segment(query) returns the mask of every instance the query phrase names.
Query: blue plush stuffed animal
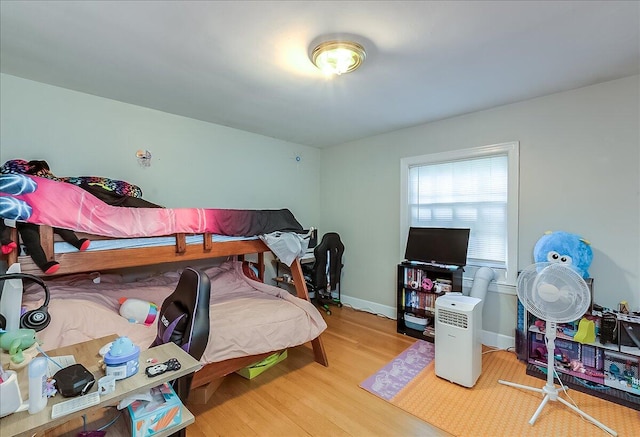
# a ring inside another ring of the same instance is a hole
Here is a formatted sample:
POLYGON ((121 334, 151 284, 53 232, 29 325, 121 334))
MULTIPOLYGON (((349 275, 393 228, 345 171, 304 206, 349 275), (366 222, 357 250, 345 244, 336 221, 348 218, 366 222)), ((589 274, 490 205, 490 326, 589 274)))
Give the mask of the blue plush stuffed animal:
POLYGON ((593 254, 590 242, 575 234, 561 231, 557 231, 553 232, 549 231, 538 240, 534 248, 534 262, 544 262, 561 263, 573 268, 585 279, 589 277, 588 270, 591 264, 593 258, 593 254))

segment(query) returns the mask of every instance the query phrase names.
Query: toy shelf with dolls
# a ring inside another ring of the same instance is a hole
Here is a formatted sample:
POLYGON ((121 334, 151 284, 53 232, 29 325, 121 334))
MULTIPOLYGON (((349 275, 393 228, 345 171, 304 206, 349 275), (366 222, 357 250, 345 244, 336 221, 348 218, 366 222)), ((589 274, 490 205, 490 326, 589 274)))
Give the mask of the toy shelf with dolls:
MULTIPOLYGON (((579 320, 557 326, 554 356, 555 369, 563 383, 572 388, 640 411, 640 316, 601 308, 595 305, 579 320), (579 337, 579 324, 585 320, 592 323, 592 333, 585 339, 579 337)), ((545 343, 545 322, 522 310, 518 320, 524 315, 528 328, 526 334, 526 350, 518 350, 519 356, 523 354, 527 363, 527 374, 544 379, 548 353, 545 343)), ((587 281, 591 288, 593 281, 587 281)))

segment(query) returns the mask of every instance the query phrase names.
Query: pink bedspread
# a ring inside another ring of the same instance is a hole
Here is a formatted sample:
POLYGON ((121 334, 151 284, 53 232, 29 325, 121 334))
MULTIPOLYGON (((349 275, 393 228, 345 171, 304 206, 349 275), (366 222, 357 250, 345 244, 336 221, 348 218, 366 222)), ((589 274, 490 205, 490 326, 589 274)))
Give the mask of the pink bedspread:
MULTIPOLYGON (((315 338, 326 329, 326 323, 316 308, 309 302, 298 298, 279 288, 251 280, 243 274, 240 262, 228 261, 219 266, 204 269, 211 279, 210 320, 211 325, 208 345, 201 360, 204 364, 244 356, 279 350, 303 344, 315 338)), ((164 300, 174 289, 180 275, 176 271, 133 282, 126 282, 118 275, 103 275, 99 284, 94 284, 88 274, 84 274, 48 281, 51 297, 49 308, 52 320, 48 327, 36 334, 44 351, 113 334, 126 336, 143 349, 148 348, 156 336, 156 325, 147 326, 131 323, 119 315, 119 298, 123 297, 143 299, 156 303, 159 308, 164 300)), ((24 293, 23 304, 32 309, 42 304, 43 294, 40 286, 30 285, 24 293)))
POLYGON ((257 210, 249 210, 205 208, 134 208, 113 206, 104 202, 90 193, 75 185, 46 178, 19 174, 0 174, 0 218, 23 221, 93 234, 118 238, 161 236, 179 233, 209 233, 232 236, 253 236, 280 231, 302 232, 302 227, 288 209, 257 210))

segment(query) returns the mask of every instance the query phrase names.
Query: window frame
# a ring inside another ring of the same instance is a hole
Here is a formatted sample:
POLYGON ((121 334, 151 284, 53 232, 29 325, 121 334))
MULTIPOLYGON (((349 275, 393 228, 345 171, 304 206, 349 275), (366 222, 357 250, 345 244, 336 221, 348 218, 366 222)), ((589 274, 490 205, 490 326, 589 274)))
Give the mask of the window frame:
MULTIPOLYGON (((507 188, 507 242, 506 269, 492 267, 496 273, 496 282, 509 285, 515 285, 517 280, 518 240, 519 150, 519 141, 514 141, 497 144, 428 154, 402 158, 400 163, 401 167, 400 224, 400 252, 402 258, 410 224, 410 219, 408 199, 408 182, 409 169, 414 166, 436 164, 500 155, 506 155, 508 163, 507 188)), ((475 273, 476 267, 469 265, 465 276, 475 273)))

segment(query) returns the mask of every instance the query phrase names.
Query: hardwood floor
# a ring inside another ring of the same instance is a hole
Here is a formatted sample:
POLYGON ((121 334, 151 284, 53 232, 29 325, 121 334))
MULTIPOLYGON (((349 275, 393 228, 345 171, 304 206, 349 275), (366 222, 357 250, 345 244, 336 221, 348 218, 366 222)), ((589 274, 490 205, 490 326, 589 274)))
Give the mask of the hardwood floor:
POLYGON ((251 381, 234 374, 228 376, 206 405, 188 404, 188 408, 196 417, 196 422, 187 428, 187 437, 314 436, 446 436, 447 434, 360 388, 359 384, 412 344, 416 339, 397 334, 395 321, 347 308, 332 307, 332 314, 324 317, 329 327, 322 335, 330 367, 324 367, 314 362, 311 347, 306 345, 288 349, 288 358, 251 381))

